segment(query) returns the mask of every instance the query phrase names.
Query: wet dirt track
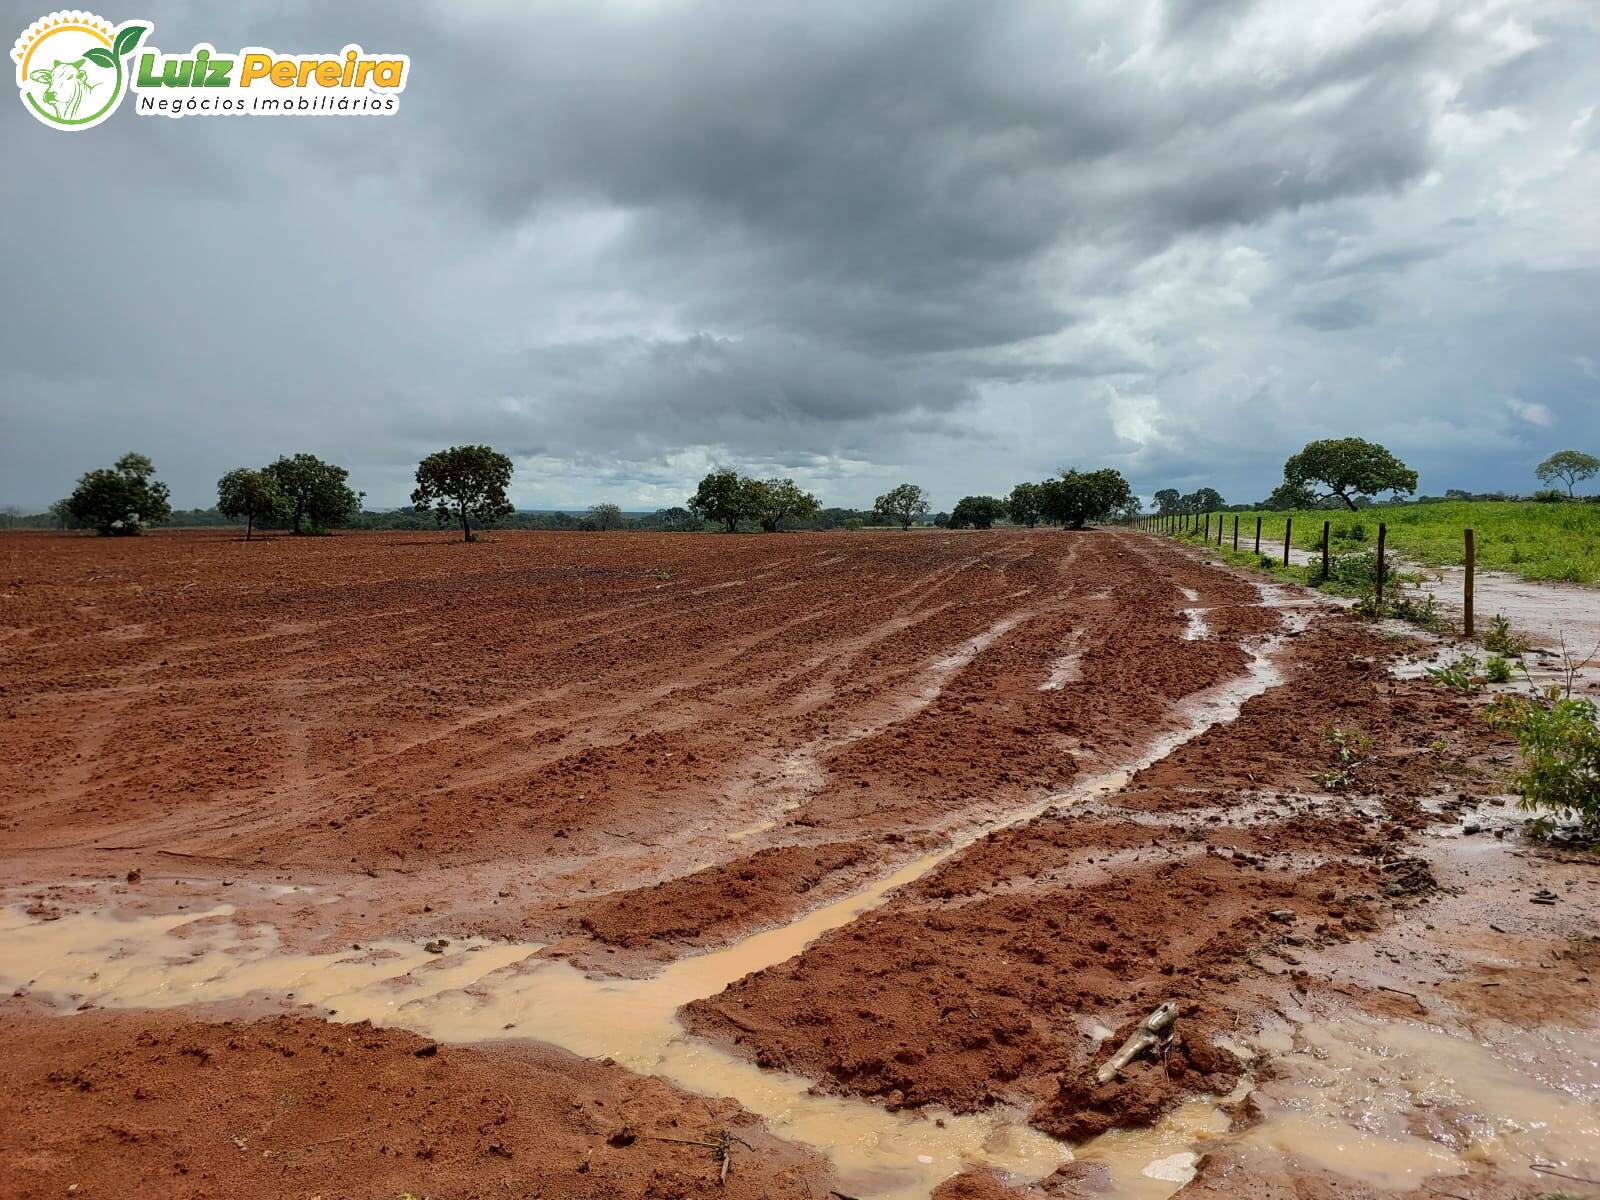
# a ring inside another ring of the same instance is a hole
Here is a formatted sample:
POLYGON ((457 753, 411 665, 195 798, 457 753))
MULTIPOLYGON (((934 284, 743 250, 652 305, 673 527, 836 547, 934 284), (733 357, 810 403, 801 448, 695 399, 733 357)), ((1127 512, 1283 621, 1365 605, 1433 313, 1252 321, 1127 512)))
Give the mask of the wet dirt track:
MULTIPOLYGON (((1433 902, 1429 880, 1401 862, 1440 817, 1487 802, 1508 758, 1464 702, 1383 669, 1395 647, 1367 629, 1135 534, 1042 532, 754 537, 509 535, 476 547, 416 536, 240 543, 217 537, 4 539, 5 768, 3 883, 34 921, 106 908, 134 916, 227 902, 240 926, 271 925, 287 950, 328 951, 370 939, 505 937, 588 970, 638 978, 838 902, 901 867, 910 880, 882 903, 682 1010, 689 1030, 738 1059, 803 1077, 824 1093, 961 1114, 1008 1106, 1067 1142, 1155 1121, 1189 1095, 1224 1096, 1254 1068, 1225 1048, 1258 1024, 1265 986, 1303 997, 1331 984, 1304 969, 1308 955, 1381 937, 1433 902), (1184 1002, 1183 1038, 1172 1054, 1101 1088, 1087 1079, 1108 1038, 1168 997, 1184 1002), (1270 657, 1268 689, 1196 736, 1196 707, 1225 696, 1270 657), (1325 790, 1334 726, 1373 739, 1348 788, 1325 790), (1123 787, 1078 795, 1085 781, 1154 758, 1123 787)), ((295 1006, 282 995, 180 1015, 82 1014, 83 1038, 62 1043, 52 997, 23 988, 0 1012, 31 1053, 7 1065, 10 1129, 0 1151, 30 1195, 59 1194, 65 1153, 100 1195, 136 1175, 160 1194, 209 1194, 195 1179, 249 1178, 233 1142, 172 1130, 223 1119, 215 1093, 238 1070, 261 1095, 299 1096, 305 1059, 355 1030, 372 1045, 314 1077, 325 1101, 428 1066, 400 1032, 260 1015, 295 1006), (173 1063, 198 1070, 208 1086, 184 1100, 173 1063), (218 1053, 216 1019, 250 1052, 218 1053), (169 1087, 161 1104, 139 1098, 145 1077, 169 1087)), ((502 1194, 537 1177, 546 1195, 687 1195, 717 1176, 705 1146, 643 1152, 639 1121, 610 1122, 643 1087, 636 1073, 515 1041, 446 1050, 498 1113, 549 1111, 550 1132, 512 1143, 422 1107, 367 1113, 364 1133, 312 1115, 348 1143, 270 1164, 283 1195, 502 1194), (338 1173, 378 1151, 426 1143, 401 1172, 338 1173), (540 1056, 537 1084, 507 1079, 516 1052, 540 1056), (584 1100, 568 1111, 553 1079, 581 1077, 584 1100)), ((649 1122, 691 1142, 764 1135, 736 1106, 650 1083, 649 1122)), ((739 1160, 729 1176, 757 1195, 826 1195, 828 1164, 803 1149, 739 1160)), ((1038 1186, 1066 1196, 1122 1178, 1089 1151, 1038 1186)), ((998 1177, 968 1172, 940 1194, 989 1195, 998 1177)), ((1341 982, 1361 1002, 1386 993, 1341 982)))

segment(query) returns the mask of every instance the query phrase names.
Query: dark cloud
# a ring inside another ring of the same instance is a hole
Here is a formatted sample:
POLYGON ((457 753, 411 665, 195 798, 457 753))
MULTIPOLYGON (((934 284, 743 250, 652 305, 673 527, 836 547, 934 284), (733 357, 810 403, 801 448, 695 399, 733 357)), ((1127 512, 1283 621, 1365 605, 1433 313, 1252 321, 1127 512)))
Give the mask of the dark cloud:
POLYGON ((957 494, 1079 461, 1116 461, 1143 490, 1225 479, 1232 494, 1269 488, 1285 453, 1316 433, 1380 432, 1439 472, 1488 472, 1468 485, 1506 484, 1548 442, 1600 435, 1577 358, 1593 352, 1593 301, 1573 279, 1600 260, 1590 209, 1597 168, 1588 71, 1600 34, 1553 0, 1507 17, 1471 2, 1419 14, 1391 6, 1177 0, 1107 6, 700 2, 150 9, 162 47, 256 43, 299 52, 353 41, 414 56, 399 115, 379 120, 160 120, 125 114, 80 137, 47 132, 15 110, 0 126, 0 150, 20 168, 0 178, 12 278, 76 280, 16 297, 0 335, 1 501, 46 503, 80 471, 132 445, 153 453, 186 503, 201 503, 222 469, 300 447, 342 457, 377 503, 403 502, 415 457, 447 441, 489 440, 518 451, 522 503, 669 502, 713 459, 794 472, 838 502, 861 502, 908 473, 957 494), (1554 414, 1543 429, 1505 416, 1511 396, 1554 414))

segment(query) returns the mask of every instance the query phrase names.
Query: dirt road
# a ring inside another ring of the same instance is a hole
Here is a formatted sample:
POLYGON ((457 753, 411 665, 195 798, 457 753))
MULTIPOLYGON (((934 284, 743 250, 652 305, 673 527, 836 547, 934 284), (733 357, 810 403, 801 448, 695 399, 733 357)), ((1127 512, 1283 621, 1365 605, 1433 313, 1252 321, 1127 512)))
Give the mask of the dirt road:
MULTIPOLYGON (((1449 1122, 1419 1094, 1351 1130, 1375 1142, 1355 1165, 1294 1124, 1305 1097, 1346 1094, 1309 1074, 1308 1038, 1368 1049, 1424 1016, 1445 1047, 1491 1020, 1525 1066, 1552 1037, 1591 1038, 1597 1001, 1583 986, 1599 899, 1591 870, 1525 858, 1501 794, 1510 754, 1465 700, 1387 669, 1404 649, 1309 596, 1219 570, 1165 541, 1122 531, 749 536, 504 534, 477 546, 412 535, 237 542, 223 535, 0 539, 4 689, 0 955, 0 1025, 17 1052, 0 1069, 0 1164, 20 1195, 212 1194, 669 1196, 718 1184, 753 1195, 953 1196, 1177 1192, 1241 1194, 1324 1179, 1406 1192, 1448 1175, 1455 1194, 1524 1195, 1533 1152, 1583 1177, 1583 1132, 1600 1128, 1600 1078, 1530 1076, 1557 1137, 1512 1145, 1483 1095, 1452 1095, 1449 1122), (1141 1015, 1170 998, 1184 1010, 1171 1052, 1096 1086, 1091 1070, 1141 1015), (1485 949, 1483 922, 1528 863, 1563 890, 1529 923, 1523 896, 1485 949), (1519 967, 1514 987, 1568 999, 1556 1034, 1533 1012, 1484 1006, 1512 984, 1476 974, 1519 967), (1341 762, 1335 730, 1360 749, 1341 762)), ((1325 1104, 1313 1122, 1326 1130, 1348 1119, 1325 1104)), ((1405 1043, 1424 1065, 1448 1049, 1405 1043)))

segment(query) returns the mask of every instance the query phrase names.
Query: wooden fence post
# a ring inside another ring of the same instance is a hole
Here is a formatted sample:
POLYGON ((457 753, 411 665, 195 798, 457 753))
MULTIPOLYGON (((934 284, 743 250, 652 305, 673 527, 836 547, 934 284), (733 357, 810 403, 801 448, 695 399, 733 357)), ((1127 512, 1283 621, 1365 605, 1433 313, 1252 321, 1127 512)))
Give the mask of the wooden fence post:
POLYGON ((1385 569, 1386 523, 1380 522, 1378 529, 1376 574, 1375 595, 1376 601, 1380 606, 1383 601, 1383 596, 1385 569))
POLYGON ((1323 525, 1321 549, 1322 557, 1322 580, 1327 581, 1330 576, 1330 558, 1329 553, 1330 531, 1330 522, 1325 520, 1323 525))
POLYGON ((1286 523, 1283 556, 1283 564, 1286 568, 1290 562, 1290 537, 1292 526, 1292 517, 1286 516, 1286 523))
POLYGON ((1220 548, 1223 544, 1224 528, 1224 519, 1223 515, 1220 511, 1218 515, 1217 532, 1217 544, 1220 548))
POLYGON ((1234 552, 1238 552, 1239 516, 1235 513, 1233 525, 1232 548, 1234 552))
POLYGON ((1205 515, 1205 522, 1203 538, 1204 542, 1209 543, 1210 523, 1210 515, 1208 511, 1205 515))
POLYGON ((1474 585, 1475 563, 1475 539, 1474 532, 1470 527, 1464 530, 1465 544, 1464 607, 1464 632, 1466 637, 1472 637, 1474 632, 1474 585))
POLYGON ((1262 517, 1258 515, 1256 524, 1255 539, 1255 553, 1259 555, 1260 551, 1260 546, 1262 526, 1262 517))

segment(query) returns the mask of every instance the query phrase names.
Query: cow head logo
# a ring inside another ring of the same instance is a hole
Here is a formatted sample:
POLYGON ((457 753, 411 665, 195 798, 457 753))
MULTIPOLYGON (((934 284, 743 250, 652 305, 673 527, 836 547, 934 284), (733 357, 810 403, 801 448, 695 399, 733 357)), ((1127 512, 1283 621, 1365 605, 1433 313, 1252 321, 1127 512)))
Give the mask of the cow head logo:
POLYGON ((24 105, 43 124, 68 131, 92 128, 114 112, 127 90, 132 68, 125 62, 152 27, 146 22, 126 22, 116 28, 95 14, 74 10, 57 11, 35 21, 15 42, 11 55, 17 65, 17 81, 24 105))

